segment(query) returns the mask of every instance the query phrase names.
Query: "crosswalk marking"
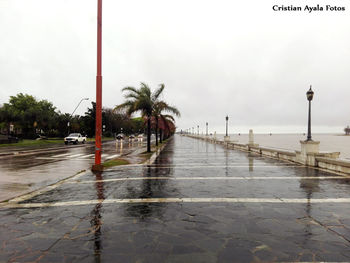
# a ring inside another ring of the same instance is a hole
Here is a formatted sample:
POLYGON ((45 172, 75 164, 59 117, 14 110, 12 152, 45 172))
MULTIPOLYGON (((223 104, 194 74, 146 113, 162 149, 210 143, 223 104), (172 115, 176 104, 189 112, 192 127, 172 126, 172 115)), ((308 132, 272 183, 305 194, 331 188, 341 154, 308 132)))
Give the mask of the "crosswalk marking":
POLYGON ((76 155, 72 155, 66 156, 69 158, 73 158, 78 157, 83 155, 85 154, 74 154, 76 155))
POLYGON ((304 198, 138 198, 134 199, 98 199, 92 200, 70 201, 57 202, 37 203, 10 203, 0 208, 28 208, 51 207, 78 206, 81 205, 110 204, 118 204, 149 203, 259 203, 292 204, 314 204, 337 203, 350 203, 350 198, 326 198, 322 199, 304 198))
MULTIPOLYGON (((75 160, 80 160, 93 159, 95 155, 96 154, 78 154, 67 153, 63 154, 55 155, 48 157, 36 157, 36 159, 43 160, 66 160, 70 159, 75 160)), ((112 154, 114 155, 108 154, 102 154, 102 158, 107 160, 110 159, 120 156, 120 154, 112 154)))
POLYGON ((95 183, 104 182, 127 181, 142 180, 334 180, 332 179, 339 180, 349 180, 350 176, 322 176, 318 177, 314 176, 307 177, 297 176, 292 177, 274 176, 265 176, 267 177, 259 176, 250 176, 252 177, 246 176, 248 177, 131 177, 117 178, 100 180, 78 181, 72 181, 66 183, 74 184, 78 183, 83 184, 95 183))
POLYGON ((106 159, 110 159, 115 158, 120 156, 120 154, 114 154, 116 155, 111 155, 106 157, 106 159))
POLYGON ((81 157, 82 158, 89 158, 95 156, 95 154, 90 154, 86 155, 81 157))
POLYGON ((66 154, 62 154, 51 156, 54 157, 61 157, 71 155, 71 153, 64 153, 66 154))

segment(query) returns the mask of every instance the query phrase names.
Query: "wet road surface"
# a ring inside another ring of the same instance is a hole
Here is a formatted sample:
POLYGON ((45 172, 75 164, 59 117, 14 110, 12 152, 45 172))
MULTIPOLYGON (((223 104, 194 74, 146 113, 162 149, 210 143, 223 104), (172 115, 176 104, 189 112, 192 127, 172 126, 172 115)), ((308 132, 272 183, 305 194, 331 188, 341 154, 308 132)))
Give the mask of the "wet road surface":
POLYGON ((169 143, 153 165, 119 167, 101 174, 83 173, 46 192, 0 207, 0 262, 265 262, 318 261, 341 262, 350 261, 350 176, 340 176, 314 169, 252 155, 186 137, 175 136, 169 143))
MULTIPOLYGON (((72 145, 64 146, 56 150, 45 151, 36 153, 31 155, 13 156, 0 159, 0 201, 8 199, 39 188, 73 175, 82 170, 89 169, 94 163, 94 144, 85 144, 78 147, 71 147, 72 145)), ((138 147, 142 147, 142 144, 136 142, 130 143, 126 141, 122 144, 115 141, 103 142, 103 148, 102 161, 116 158, 138 147)))

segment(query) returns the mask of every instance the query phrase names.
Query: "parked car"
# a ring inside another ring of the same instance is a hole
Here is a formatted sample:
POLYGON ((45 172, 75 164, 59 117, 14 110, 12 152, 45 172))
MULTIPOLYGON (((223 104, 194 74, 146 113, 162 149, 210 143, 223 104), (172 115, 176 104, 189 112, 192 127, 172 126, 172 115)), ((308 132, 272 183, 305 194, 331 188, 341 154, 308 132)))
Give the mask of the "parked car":
POLYGON ((129 134, 129 140, 131 141, 135 139, 135 135, 131 134, 130 136, 129 134))
POLYGON ((72 134, 68 134, 70 135, 64 138, 64 142, 67 146, 70 143, 76 144, 80 143, 84 144, 85 143, 87 139, 86 136, 84 136, 79 133, 70 133, 72 134))

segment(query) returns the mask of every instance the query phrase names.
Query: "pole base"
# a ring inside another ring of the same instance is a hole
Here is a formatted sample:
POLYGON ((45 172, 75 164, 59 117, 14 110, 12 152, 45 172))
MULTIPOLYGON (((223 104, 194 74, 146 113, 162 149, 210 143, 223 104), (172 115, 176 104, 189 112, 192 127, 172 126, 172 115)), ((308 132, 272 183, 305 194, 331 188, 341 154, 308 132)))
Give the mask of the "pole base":
POLYGON ((91 171, 98 172, 103 172, 104 168, 102 164, 96 164, 92 166, 91 171))

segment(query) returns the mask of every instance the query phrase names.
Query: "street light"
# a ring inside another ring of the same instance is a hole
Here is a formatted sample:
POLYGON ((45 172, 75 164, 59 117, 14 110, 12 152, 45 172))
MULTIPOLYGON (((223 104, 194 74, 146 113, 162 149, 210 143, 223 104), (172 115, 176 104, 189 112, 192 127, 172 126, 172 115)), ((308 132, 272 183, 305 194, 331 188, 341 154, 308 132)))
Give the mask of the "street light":
POLYGON ((199 125, 197 125, 197 135, 199 135, 199 125))
POLYGON ((311 132, 311 102, 313 98, 314 93, 311 88, 313 87, 310 84, 310 89, 308 90, 306 94, 307 98, 307 99, 309 102, 308 120, 308 133, 306 142, 307 141, 312 141, 311 132))
POLYGON ((228 122, 229 118, 227 115, 225 119, 226 119, 226 138, 228 135, 228 122))
POLYGON ((206 136, 208 136, 208 122, 206 122, 206 136))
POLYGON ((69 121, 72 117, 75 112, 83 100, 89 100, 89 98, 82 98, 74 110, 70 116, 67 124, 68 128, 68 136, 70 132, 70 121, 69 121))

